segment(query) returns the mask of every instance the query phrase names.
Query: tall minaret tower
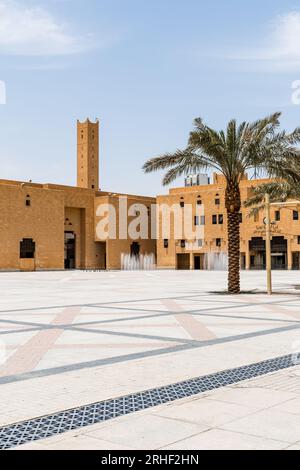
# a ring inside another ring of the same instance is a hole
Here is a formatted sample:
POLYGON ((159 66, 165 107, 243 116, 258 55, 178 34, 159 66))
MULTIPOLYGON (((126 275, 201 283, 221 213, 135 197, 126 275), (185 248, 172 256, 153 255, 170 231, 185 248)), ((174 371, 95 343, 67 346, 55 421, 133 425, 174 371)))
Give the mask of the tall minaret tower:
POLYGON ((99 190, 99 123, 98 119, 95 123, 90 122, 88 118, 84 123, 77 121, 77 187, 99 190))

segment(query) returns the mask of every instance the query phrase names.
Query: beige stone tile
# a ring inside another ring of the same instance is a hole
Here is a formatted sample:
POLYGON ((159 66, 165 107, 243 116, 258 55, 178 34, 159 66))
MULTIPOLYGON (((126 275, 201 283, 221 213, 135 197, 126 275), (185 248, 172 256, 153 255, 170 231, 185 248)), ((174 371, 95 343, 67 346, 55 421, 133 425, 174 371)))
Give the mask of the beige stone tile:
POLYGON ((274 412, 279 411, 293 414, 300 415, 300 396, 299 398, 293 399, 279 404, 272 408, 274 412))
POLYGON ((196 435, 164 447, 165 450, 241 450, 272 450, 285 448, 286 443, 269 439, 264 439, 236 432, 232 432, 219 429, 214 429, 196 435))
POLYGON ((42 441, 37 441, 39 442, 35 442, 22 445, 12 449, 13 450, 47 450, 47 447, 42 444, 42 441))
POLYGON ((132 419, 125 422, 117 422, 113 425, 106 428, 88 433, 86 435, 116 443, 122 446, 130 445, 136 449, 155 449, 175 441, 195 434, 207 428, 206 427, 189 423, 178 421, 149 414, 138 417, 132 417, 132 419))
POLYGON ((290 443, 294 443, 300 440, 300 423, 299 416, 287 413, 276 411, 270 408, 240 419, 228 424, 223 425, 222 429, 238 432, 255 436, 259 436, 263 438, 268 438, 290 443))
POLYGON ((299 451, 300 449, 300 443, 296 444, 295 444, 286 448, 285 450, 290 450, 299 451))
POLYGON ((290 392, 251 387, 251 383, 246 387, 228 387, 211 392, 207 399, 221 401, 228 403, 232 403, 247 406, 258 409, 264 409, 292 399, 296 397, 295 393, 290 392))
POLYGON ((177 404, 177 403, 162 408, 156 411, 152 411, 153 414, 178 420, 199 424, 210 427, 218 426, 232 421, 237 418, 245 416, 253 413, 254 409, 250 408, 251 404, 250 402, 248 407, 214 400, 209 400, 205 398, 198 398, 191 401, 177 404))
POLYGON ((48 445, 45 447, 49 450, 131 450, 132 448, 127 445, 123 445, 115 443, 102 440, 89 436, 84 435, 80 435, 73 438, 65 439, 59 442, 48 445))

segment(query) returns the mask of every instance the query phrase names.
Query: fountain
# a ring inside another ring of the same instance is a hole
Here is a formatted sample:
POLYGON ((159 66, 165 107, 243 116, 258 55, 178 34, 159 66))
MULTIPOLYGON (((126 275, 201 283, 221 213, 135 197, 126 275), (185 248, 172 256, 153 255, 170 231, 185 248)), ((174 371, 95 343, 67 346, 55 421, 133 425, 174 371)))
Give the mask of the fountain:
POLYGON ((132 270, 152 270, 156 269, 155 256, 153 253, 149 254, 141 255, 132 255, 124 253, 122 253, 121 256, 121 270, 131 271, 132 270))
POLYGON ((213 271, 226 271, 228 268, 228 254, 226 253, 219 253, 211 252, 205 254, 204 263, 205 269, 213 271))

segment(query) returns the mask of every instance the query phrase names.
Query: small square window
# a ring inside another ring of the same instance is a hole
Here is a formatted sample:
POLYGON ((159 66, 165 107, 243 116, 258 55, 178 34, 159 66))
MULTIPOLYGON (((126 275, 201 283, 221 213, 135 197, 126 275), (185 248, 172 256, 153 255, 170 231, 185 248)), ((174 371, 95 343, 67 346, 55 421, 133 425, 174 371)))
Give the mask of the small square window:
POLYGON ((217 215, 213 215, 212 218, 212 224, 215 225, 217 224, 217 215))
POLYGON ((215 199, 215 204, 218 205, 220 205, 220 199, 218 198, 215 199))
POLYGON ((26 199, 26 206, 29 207, 31 206, 31 200, 30 199, 26 199))
POLYGON ((197 200, 197 205, 202 205, 202 200, 197 200))
POLYGON ((220 214, 218 217, 218 223, 222 225, 224 223, 224 219, 223 214, 220 214))
POLYGON ((169 244, 169 240, 168 239, 164 239, 164 248, 168 248, 169 244))
POLYGON ((182 247, 180 248, 185 248, 186 244, 186 241, 185 240, 181 240, 180 246, 182 247))
POLYGON ((33 259, 35 256, 35 242, 31 239, 23 239, 20 243, 20 258, 23 259, 33 259))
POLYGON ((181 201, 180 203, 180 207, 183 208, 184 208, 185 204, 184 201, 181 201))
POLYGON ((199 226, 199 222, 200 222, 199 216, 195 216, 194 219, 194 224, 195 226, 199 226))
POLYGON ((294 210, 293 213, 293 219, 294 221, 298 221, 299 219, 299 212, 294 210))
POLYGON ((280 221, 281 216, 280 211, 275 211, 275 221, 280 221))
POLYGON ((221 247, 221 240, 222 239, 218 238, 216 240, 216 247, 221 247))

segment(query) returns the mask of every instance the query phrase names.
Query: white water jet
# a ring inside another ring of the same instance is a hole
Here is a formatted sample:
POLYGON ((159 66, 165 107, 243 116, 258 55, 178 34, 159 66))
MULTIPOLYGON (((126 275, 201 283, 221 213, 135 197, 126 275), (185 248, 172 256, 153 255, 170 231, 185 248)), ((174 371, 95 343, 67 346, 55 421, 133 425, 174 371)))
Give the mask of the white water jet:
POLYGON ((224 271, 228 270, 228 254, 226 253, 221 253, 209 252, 211 253, 206 253, 205 256, 204 261, 205 269, 213 271, 224 271))
POLYGON ((152 270, 156 269, 155 256, 155 255, 151 253, 152 254, 138 255, 139 256, 122 253, 121 256, 121 270, 125 270, 129 271, 134 270, 152 270))

